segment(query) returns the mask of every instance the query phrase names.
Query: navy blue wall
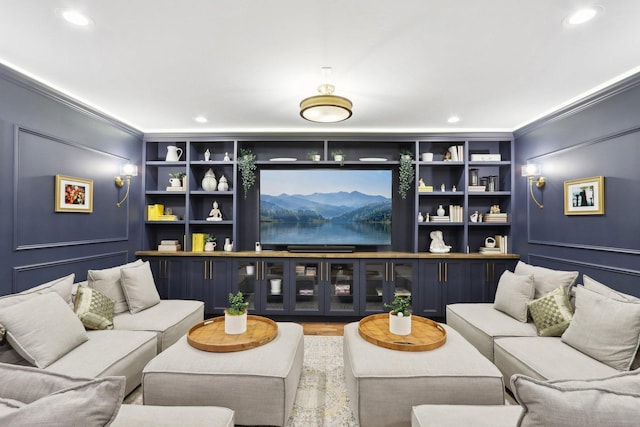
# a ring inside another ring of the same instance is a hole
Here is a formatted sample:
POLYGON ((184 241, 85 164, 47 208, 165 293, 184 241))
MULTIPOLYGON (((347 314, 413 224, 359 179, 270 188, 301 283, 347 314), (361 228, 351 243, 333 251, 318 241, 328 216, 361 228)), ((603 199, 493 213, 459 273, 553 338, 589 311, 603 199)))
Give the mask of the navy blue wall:
POLYGON ((517 214, 513 231, 515 250, 524 260, 534 264, 567 270, 577 270, 624 292, 640 296, 640 167, 640 76, 636 75, 618 84, 520 130, 515 133, 516 170, 529 161, 541 164, 547 183, 542 192, 534 188, 535 195, 543 200, 544 208, 540 209, 530 200, 526 178, 517 178, 516 197, 517 214), (595 176, 605 176, 605 215, 568 216, 564 214, 564 181, 595 176))
POLYGON ((140 247, 142 216, 140 178, 134 178, 129 202, 117 209, 116 203, 125 191, 114 186, 114 178, 121 166, 129 161, 141 165, 142 134, 7 68, 0 66, 0 181, 2 188, 0 199, 1 236, 0 243, 0 295, 23 290, 70 273, 76 273, 77 280, 84 280, 88 268, 102 268, 119 264, 134 259, 134 251, 140 247), (55 174, 91 179, 94 186, 93 213, 54 213, 55 174))

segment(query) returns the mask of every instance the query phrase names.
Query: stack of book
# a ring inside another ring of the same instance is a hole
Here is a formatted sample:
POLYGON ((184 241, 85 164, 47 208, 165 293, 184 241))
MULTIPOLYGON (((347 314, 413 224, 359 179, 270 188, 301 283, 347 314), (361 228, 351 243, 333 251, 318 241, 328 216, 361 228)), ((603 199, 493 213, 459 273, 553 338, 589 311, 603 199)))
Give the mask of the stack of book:
POLYGON ((433 186, 429 186, 425 185, 426 186, 419 186, 418 189, 419 192, 433 192, 433 186))
POLYGON ((430 218, 430 222, 451 222, 450 217, 449 215, 445 215, 443 216, 431 216, 430 218))
POLYGON ((449 207, 450 221, 453 222, 463 222, 463 210, 462 206, 458 205, 450 205, 449 207))
POLYGON ((194 252, 204 252, 204 243, 205 233, 193 233, 192 236, 192 245, 191 250, 194 252))
POLYGON ((476 153, 470 155, 471 161, 501 161, 501 154, 483 154, 476 153))
POLYGON ((496 235, 494 237, 496 242, 495 247, 491 248, 487 247, 480 247, 479 252, 485 254, 505 254, 509 253, 508 250, 508 235, 496 235))
POLYGON ((468 191, 471 192, 482 192, 486 191, 486 186, 482 185, 469 185, 468 187, 468 191))
POLYGON ((162 240, 158 246, 158 251, 171 252, 176 252, 181 250, 181 246, 178 240, 162 240))
POLYGON ((460 145, 456 146, 452 146, 448 148, 448 151, 451 155, 450 160, 453 161, 463 161, 464 159, 464 146, 460 145))
POLYGON ((508 218, 507 217, 507 213, 488 213, 484 215, 483 220, 484 222, 493 223, 506 223, 508 218))

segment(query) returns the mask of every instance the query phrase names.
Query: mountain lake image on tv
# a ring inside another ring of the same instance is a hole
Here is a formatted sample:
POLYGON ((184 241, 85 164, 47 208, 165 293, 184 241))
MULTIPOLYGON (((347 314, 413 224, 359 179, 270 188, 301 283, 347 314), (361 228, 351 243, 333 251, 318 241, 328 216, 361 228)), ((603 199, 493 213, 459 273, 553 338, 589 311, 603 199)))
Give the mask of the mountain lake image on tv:
POLYGON ((320 170, 260 170, 260 239, 263 245, 345 245, 362 246, 391 245, 392 177, 392 170, 351 170, 324 169, 320 170))

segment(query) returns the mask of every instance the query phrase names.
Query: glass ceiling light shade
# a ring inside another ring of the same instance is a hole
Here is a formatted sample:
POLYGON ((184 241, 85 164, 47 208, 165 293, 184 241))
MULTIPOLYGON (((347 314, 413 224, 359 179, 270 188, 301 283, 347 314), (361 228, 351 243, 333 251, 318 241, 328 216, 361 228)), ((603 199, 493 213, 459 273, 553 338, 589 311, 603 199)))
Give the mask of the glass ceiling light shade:
POLYGON ((343 121, 352 116, 352 103, 349 99, 339 96, 333 95, 335 88, 333 85, 324 83, 318 87, 319 95, 314 96, 303 99, 300 104, 300 113, 301 117, 312 122, 327 123, 331 123, 343 121))

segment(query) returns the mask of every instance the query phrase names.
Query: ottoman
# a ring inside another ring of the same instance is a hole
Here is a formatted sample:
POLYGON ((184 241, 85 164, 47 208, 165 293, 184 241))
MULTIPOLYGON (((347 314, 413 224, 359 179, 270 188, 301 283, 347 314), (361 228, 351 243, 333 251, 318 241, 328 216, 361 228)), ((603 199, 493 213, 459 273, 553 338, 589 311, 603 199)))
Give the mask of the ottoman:
POLYGON ((447 331, 447 342, 442 346, 431 351, 411 352, 387 349, 365 341, 358 333, 358 321, 344 326, 344 363, 346 386, 354 415, 362 427, 377 426, 410 426, 413 406, 425 404, 486 405, 503 405, 505 401, 502 372, 452 328, 442 325, 447 331))
POLYGON ((304 347, 302 326, 294 323, 278 322, 278 334, 274 340, 264 345, 243 351, 223 353, 207 352, 191 347, 184 336, 173 345, 150 361, 144 369, 142 380, 144 405, 175 406, 217 406, 231 408, 235 413, 235 423, 243 425, 265 425, 282 426, 286 423, 293 405, 302 367, 304 347))

